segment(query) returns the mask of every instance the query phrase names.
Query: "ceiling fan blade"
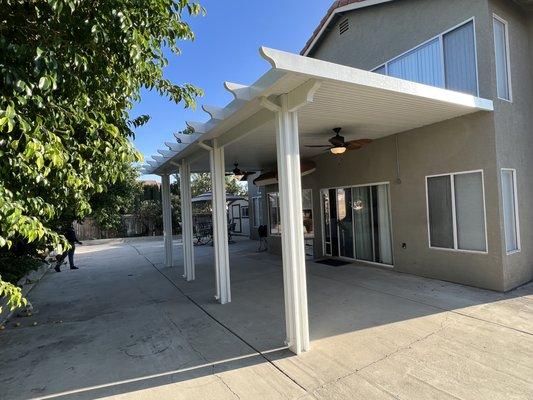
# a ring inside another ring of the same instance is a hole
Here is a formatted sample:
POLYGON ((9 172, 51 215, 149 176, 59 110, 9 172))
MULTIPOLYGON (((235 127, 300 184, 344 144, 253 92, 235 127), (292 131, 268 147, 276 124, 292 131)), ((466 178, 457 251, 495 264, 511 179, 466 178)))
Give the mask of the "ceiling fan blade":
POLYGON ((328 145, 307 145, 304 147, 313 148, 325 148, 327 147, 328 148, 332 146, 328 145))
POLYGON ((347 149, 350 150, 355 150, 359 149, 365 145, 366 145, 372 142, 372 140, 370 139, 361 139, 359 140, 355 140, 349 141, 345 143, 347 149))
POLYGON ((253 171, 247 171, 247 173, 246 171, 240 180, 241 181, 246 181, 248 177, 249 176, 255 174, 255 172, 253 171))
POLYGON ((361 145, 366 145, 371 143, 374 141, 371 139, 360 139, 356 140, 352 140, 346 143, 357 143, 361 145))
POLYGON ((345 144, 346 149, 349 150, 357 150, 363 147, 363 146, 357 143, 349 143, 349 142, 345 144))

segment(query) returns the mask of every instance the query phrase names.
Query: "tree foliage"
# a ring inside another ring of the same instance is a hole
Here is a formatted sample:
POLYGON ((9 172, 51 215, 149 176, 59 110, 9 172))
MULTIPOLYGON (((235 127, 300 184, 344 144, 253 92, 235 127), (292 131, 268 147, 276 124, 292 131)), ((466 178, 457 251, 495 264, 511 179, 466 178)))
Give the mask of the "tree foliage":
MULTIPOLYGON (((210 173, 193 173, 191 176, 191 190, 192 198, 211 191, 211 177, 210 173)), ((225 176, 225 183, 226 193, 232 195, 245 196, 247 192, 246 186, 235 179, 232 175, 225 176)), ((180 183, 180 178, 179 174, 174 174, 175 181, 171 186, 171 192, 175 195, 179 196, 180 192, 179 181, 180 183)))
MULTIPOLYGON (((190 108, 201 91, 189 84, 177 85, 163 77, 163 69, 168 63, 163 48, 179 53, 178 42, 183 39, 193 39, 194 35, 189 26, 182 18, 183 14, 196 15, 203 11, 199 5, 188 0, 108 0, 104 1, 74 0, 0 0, 0 171, 0 247, 9 246, 20 240, 36 243, 40 246, 52 245, 59 249, 65 240, 56 231, 56 223, 65 213, 80 218, 91 213, 91 198, 111 184, 126 177, 124 166, 141 158, 131 144, 132 128, 147 122, 148 115, 132 119, 129 114, 133 104, 140 99, 140 89, 144 87, 190 108)), ((2 286, 3 293, 12 288, 2 286)))
POLYGON ((103 192, 94 194, 90 201, 92 211, 91 215, 101 229, 119 231, 122 227, 122 222, 121 215, 126 214, 133 213, 137 204, 143 193, 142 183, 138 180, 139 174, 138 170, 128 164, 125 168, 125 173, 115 182, 109 185, 103 192))
POLYGON ((143 200, 140 204, 136 211, 136 215, 138 219, 142 224, 145 232, 149 235, 155 234, 156 231, 161 230, 163 224, 162 205, 160 201, 150 200, 143 200))

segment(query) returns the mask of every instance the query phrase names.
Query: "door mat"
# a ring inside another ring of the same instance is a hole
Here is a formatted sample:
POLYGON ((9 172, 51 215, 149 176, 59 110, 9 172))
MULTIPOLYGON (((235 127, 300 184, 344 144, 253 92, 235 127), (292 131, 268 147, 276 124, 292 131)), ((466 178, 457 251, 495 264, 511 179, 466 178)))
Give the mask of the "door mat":
POLYGON ((325 260, 316 261, 316 263, 318 263, 330 266, 337 267, 347 265, 351 263, 349 262, 336 259, 323 259, 325 260))

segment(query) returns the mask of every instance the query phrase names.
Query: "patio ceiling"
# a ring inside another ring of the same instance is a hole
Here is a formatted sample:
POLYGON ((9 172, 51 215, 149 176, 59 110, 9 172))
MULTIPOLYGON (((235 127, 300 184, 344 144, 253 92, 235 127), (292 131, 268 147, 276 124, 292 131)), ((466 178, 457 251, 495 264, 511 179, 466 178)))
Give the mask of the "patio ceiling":
POLYGON ((155 157, 145 169, 145 173, 166 174, 175 172, 179 161, 185 159, 190 163, 192 172, 209 171, 209 156, 202 142, 209 145, 215 137, 220 145, 224 145, 226 170, 231 171, 234 162, 238 162, 240 168, 250 170, 264 169, 276 164, 275 113, 265 107, 264 99, 273 99, 282 94, 289 93, 302 86, 318 86, 312 101, 298 110, 301 159, 310 159, 322 153, 321 149, 304 147, 308 145, 327 144, 327 140, 333 135, 331 129, 338 126, 343 128, 342 134, 348 140, 368 138, 374 140, 408 130, 476 112, 494 110, 492 101, 469 95, 407 81, 357 69, 263 47, 260 51, 261 56, 271 64, 271 69, 251 86, 242 85, 226 82, 225 86, 236 98, 224 108, 208 106, 202 107, 212 118, 206 123, 187 122, 201 135, 196 135, 192 143, 179 145, 171 150, 161 151, 162 155, 155 157))

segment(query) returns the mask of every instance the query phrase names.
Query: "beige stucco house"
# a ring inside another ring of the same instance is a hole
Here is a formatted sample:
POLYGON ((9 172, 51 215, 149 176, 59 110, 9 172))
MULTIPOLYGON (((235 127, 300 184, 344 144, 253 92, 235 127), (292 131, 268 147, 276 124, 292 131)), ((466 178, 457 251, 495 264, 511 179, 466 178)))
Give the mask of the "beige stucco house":
POLYGON ((195 132, 190 135, 176 134, 177 142, 165 142, 167 148, 149 160, 144 172, 162 175, 166 266, 176 265, 172 257, 170 174, 180 171, 183 242, 183 276, 188 282, 195 279, 190 173, 210 171, 212 179, 215 297, 222 305, 231 301, 231 269, 227 239, 225 173, 233 170, 235 162, 243 171, 258 171, 249 181, 250 217, 253 233, 261 225, 267 227, 269 250, 282 255, 287 347, 297 354, 309 349, 306 271, 306 257, 343 260, 500 291, 507 291, 533 279, 533 207, 528 203, 533 194, 533 127, 533 19, 531 0, 344 0, 335 2, 299 55, 263 47, 259 54, 271 67, 252 84, 223 83, 235 99, 223 107, 204 105, 208 122, 186 122, 195 132))
MULTIPOLYGON (((356 151, 349 151, 339 156, 324 154, 313 158, 317 171, 302 178, 305 200, 311 192, 315 258, 330 256, 373 263, 405 272, 504 292, 533 279, 533 208, 530 203, 533 192, 533 1, 461 0, 368 1, 335 1, 301 53, 305 56, 467 93, 495 101, 492 113, 478 113, 403 132, 378 140, 356 151)), ((252 225, 268 224, 270 250, 281 252, 276 185, 257 187, 250 178, 250 190, 252 225)), ((362 132, 373 127, 359 125, 342 129, 362 132)))

